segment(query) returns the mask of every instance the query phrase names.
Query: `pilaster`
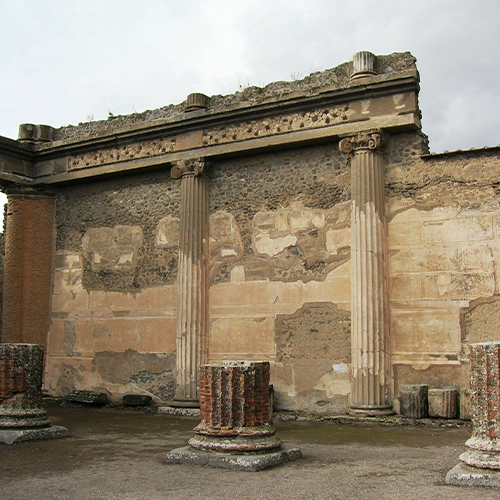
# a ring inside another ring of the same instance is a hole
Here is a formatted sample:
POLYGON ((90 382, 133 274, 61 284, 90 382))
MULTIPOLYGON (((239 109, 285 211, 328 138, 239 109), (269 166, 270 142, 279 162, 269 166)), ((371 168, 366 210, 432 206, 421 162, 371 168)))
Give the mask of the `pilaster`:
POLYGON ((174 179, 181 179, 181 202, 178 280, 177 339, 177 368, 175 401, 195 404, 198 400, 199 367, 208 361, 208 272, 209 250, 208 244, 209 204, 209 192, 208 179, 202 175, 207 165, 203 159, 178 162, 172 169, 171 174, 174 179))
POLYGON ((352 264, 351 297, 352 330, 351 337, 351 352, 352 388, 350 413, 373 416, 393 413, 390 393, 389 354, 389 332, 386 266, 387 259, 384 184, 384 160, 379 151, 382 136, 379 131, 361 133, 341 140, 339 146, 342 152, 352 155, 351 166, 351 194, 352 204, 351 227, 351 258, 352 264))

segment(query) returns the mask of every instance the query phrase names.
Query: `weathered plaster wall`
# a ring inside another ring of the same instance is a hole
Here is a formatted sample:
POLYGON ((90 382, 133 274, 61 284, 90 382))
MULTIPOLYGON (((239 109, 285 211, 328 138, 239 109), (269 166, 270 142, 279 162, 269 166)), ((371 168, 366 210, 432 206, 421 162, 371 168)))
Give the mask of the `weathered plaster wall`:
POLYGON ((499 155, 485 151, 425 157, 410 162, 401 155, 401 140, 393 144, 386 179, 389 224, 388 229, 392 354, 396 398, 401 384, 427 383, 430 387, 467 387, 469 376, 467 343, 482 340, 500 340, 500 334, 494 319, 485 322, 485 315, 494 309, 496 302, 490 300, 498 294, 498 264, 500 257, 500 199, 498 193, 498 174, 500 163, 499 155))
POLYGON ((229 359, 270 360, 272 367, 272 378, 278 407, 288 409, 306 409, 313 412, 346 410, 349 392, 350 332, 350 172, 347 160, 335 143, 215 163, 212 169, 211 212, 211 278, 210 301, 211 334, 209 356, 214 361, 229 359))
MULTIPOLYGON (((350 163, 334 143, 212 162, 210 170, 210 360, 241 359, 270 360, 277 407, 315 412, 339 412, 347 410, 350 394, 350 163)), ((144 391, 164 400, 172 396, 175 371, 176 300, 176 275, 179 234, 180 181, 172 181, 167 169, 146 174, 70 186, 61 189, 57 199, 55 268, 47 385, 54 394, 63 394, 75 388, 105 389, 116 396, 129 391, 144 391)), ((498 153, 485 151, 429 156, 425 137, 415 132, 389 135, 384 148, 388 227, 391 354, 396 409, 401 384, 427 383, 430 387, 468 386, 468 342, 498 339, 498 263, 500 248, 500 192, 497 172, 500 166, 498 153)))
POLYGON ((178 242, 179 182, 171 180, 169 169, 146 174, 68 186, 60 190, 56 204, 56 255, 54 265, 51 329, 49 334, 47 387, 53 394, 62 395, 75 389, 95 389, 107 391, 115 397, 130 391, 148 393, 163 401, 173 395, 175 375, 176 283, 178 242))

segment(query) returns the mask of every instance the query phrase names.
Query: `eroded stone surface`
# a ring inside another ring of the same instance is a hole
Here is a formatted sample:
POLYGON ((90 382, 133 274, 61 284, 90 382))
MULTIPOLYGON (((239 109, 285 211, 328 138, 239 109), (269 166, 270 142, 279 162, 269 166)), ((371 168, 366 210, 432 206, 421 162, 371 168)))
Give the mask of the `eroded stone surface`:
POLYGON ((472 420, 473 428, 472 436, 466 443, 467 451, 460 456, 460 460, 468 466, 484 469, 500 470, 500 342, 495 342, 472 344, 471 349, 471 401, 473 412, 472 420))
POLYGON ((424 385, 402 385, 399 398, 400 400, 400 414, 412 418, 424 418, 429 416, 428 386, 424 385))
POLYGON ((276 430, 272 425, 272 410, 270 404, 270 367, 268 362, 233 362, 200 366, 200 424, 194 428, 195 436, 188 442, 192 447, 201 450, 233 453, 260 452, 277 449, 282 445, 282 441, 274 436, 276 430))
POLYGON ((42 405, 42 394, 41 390, 42 384, 44 346, 35 344, 0 344, 0 429, 16 429, 40 427, 49 427, 50 423, 46 415, 46 411, 42 405))

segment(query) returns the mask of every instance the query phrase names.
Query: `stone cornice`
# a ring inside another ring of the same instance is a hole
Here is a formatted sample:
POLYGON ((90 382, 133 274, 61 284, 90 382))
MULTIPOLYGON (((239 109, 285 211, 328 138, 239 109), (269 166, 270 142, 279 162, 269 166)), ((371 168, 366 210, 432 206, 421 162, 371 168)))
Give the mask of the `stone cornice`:
POLYGON ((202 157, 213 158, 247 154, 309 143, 320 142, 369 129, 419 129, 420 125, 417 99, 418 77, 416 70, 406 70, 395 74, 360 79, 359 84, 340 89, 324 90, 312 96, 301 96, 212 113, 186 114, 182 120, 168 123, 161 121, 114 131, 111 135, 88 138, 70 143, 61 141, 30 146, 32 151, 16 145, 16 141, 7 141, 11 147, 23 153, 30 160, 20 164, 18 159, 7 159, 0 167, 0 183, 21 180, 6 178, 12 175, 31 177, 34 184, 50 184, 161 166, 169 166, 180 160, 189 160, 202 157))
POLYGON ((380 97, 408 92, 419 92, 418 73, 414 70, 408 70, 398 74, 391 79, 381 79, 381 81, 372 81, 342 89, 326 90, 316 95, 310 96, 302 96, 261 104, 199 115, 191 117, 187 116, 182 120, 167 122, 163 120, 157 120, 146 124, 132 125, 106 135, 74 141, 60 141, 38 145, 36 152, 37 158, 60 156, 91 150, 145 140, 153 140, 195 130, 215 128, 249 120, 263 120, 270 117, 305 111, 328 106, 344 105, 348 102, 380 97))
POLYGON ((226 144, 220 144, 208 147, 199 147, 184 151, 178 151, 155 156, 131 159, 126 161, 70 171, 49 172, 34 179, 34 184, 42 183, 53 184, 77 181, 81 179, 103 176, 115 175, 121 172, 130 172, 153 168, 168 168, 177 161, 182 160, 196 159, 201 157, 214 159, 255 154, 295 146, 325 142, 330 142, 348 134, 355 134, 368 128, 384 128, 384 130, 416 130, 420 128, 420 122, 415 113, 395 116, 385 116, 370 121, 366 120, 352 123, 343 123, 318 129, 293 131, 269 137, 262 137, 226 144))

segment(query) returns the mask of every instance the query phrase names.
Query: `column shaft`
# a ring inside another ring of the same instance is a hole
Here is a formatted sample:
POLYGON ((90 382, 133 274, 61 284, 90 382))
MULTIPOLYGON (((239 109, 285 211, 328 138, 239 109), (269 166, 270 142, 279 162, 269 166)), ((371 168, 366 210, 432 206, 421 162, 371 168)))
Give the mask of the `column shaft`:
POLYGON ((370 415, 393 414, 390 393, 389 362, 389 333, 387 287, 385 267, 387 258, 384 183, 383 179, 384 169, 383 157, 375 150, 381 137, 377 134, 361 134, 357 137, 349 140, 349 148, 340 148, 345 152, 354 151, 351 166, 351 190, 352 204, 351 227, 351 260, 352 264, 351 297, 352 331, 351 336, 352 374, 351 413, 370 415), (368 138, 376 135, 375 142, 368 138))
POLYGON ((207 178, 191 173, 182 174, 181 187, 181 213, 178 276, 177 371, 175 401, 198 401, 198 392, 199 365, 207 363, 208 358, 208 220, 208 197, 209 191, 207 178))

